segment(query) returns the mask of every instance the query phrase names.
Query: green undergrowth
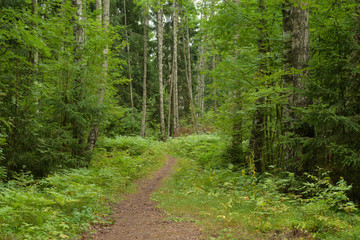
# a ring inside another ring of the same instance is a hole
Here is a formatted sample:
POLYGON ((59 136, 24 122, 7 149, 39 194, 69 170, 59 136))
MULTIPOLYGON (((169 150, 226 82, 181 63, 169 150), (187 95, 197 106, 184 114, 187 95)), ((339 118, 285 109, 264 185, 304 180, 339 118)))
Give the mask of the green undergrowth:
POLYGON ((102 139, 97 150, 96 156, 88 168, 72 169, 59 171, 41 180, 35 180, 30 173, 19 173, 16 179, 5 183, 0 182, 0 239, 78 239, 81 233, 87 230, 91 224, 111 224, 109 203, 119 200, 121 193, 128 190, 132 181, 149 173, 162 165, 165 159, 160 143, 139 138, 119 137, 115 139, 102 139))
POLYGON ((274 175, 269 173, 259 176, 252 167, 244 169, 237 168, 227 161, 225 155, 227 144, 226 138, 214 135, 204 135, 175 139, 168 142, 168 148, 172 154, 178 157, 178 164, 174 175, 166 183, 163 188, 157 191, 153 196, 162 208, 179 221, 190 218, 197 222, 212 239, 360 239, 360 217, 354 204, 347 198, 346 193, 350 188, 342 178, 334 184, 324 171, 319 170, 319 174, 315 176, 305 174, 301 179, 291 173, 285 172, 274 175))

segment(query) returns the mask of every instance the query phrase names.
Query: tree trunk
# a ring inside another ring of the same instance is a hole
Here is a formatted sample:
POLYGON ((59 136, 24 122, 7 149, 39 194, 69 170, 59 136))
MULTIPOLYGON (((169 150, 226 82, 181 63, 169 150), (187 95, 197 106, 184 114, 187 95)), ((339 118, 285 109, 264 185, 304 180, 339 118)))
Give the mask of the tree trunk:
MULTIPOLYGON (((215 81, 215 77, 212 77, 213 87, 213 98, 214 96, 213 105, 213 110, 216 114, 217 110, 217 99, 216 101, 217 91, 215 81)), ((211 68, 214 74, 215 71, 216 63, 216 56, 214 53, 212 56, 211 64, 211 68)))
MULTIPOLYGON (((73 31, 75 39, 74 50, 74 63, 79 66, 79 70, 76 71, 75 75, 75 80, 76 86, 74 96, 74 101, 76 105, 83 97, 83 80, 81 74, 82 64, 83 58, 82 53, 84 42, 84 30, 82 26, 83 18, 83 11, 82 0, 73 0, 72 3, 76 11, 75 13, 76 17, 73 31)), ((72 130, 73 138, 77 141, 77 145, 72 147, 72 154, 76 156, 82 155, 84 150, 83 146, 84 142, 84 130, 82 124, 76 120, 72 120, 72 130)))
POLYGON ((195 131, 198 132, 197 127, 197 123, 195 111, 193 96, 192 81, 192 77, 191 58, 191 51, 190 46, 189 31, 188 22, 186 18, 186 38, 187 54, 188 65, 187 63, 188 70, 188 83, 190 106, 192 121, 195 128, 195 131))
MULTIPOLYGON (((103 51, 104 56, 103 69, 103 81, 101 85, 100 92, 99 104, 103 104, 104 100, 105 93, 106 87, 107 78, 108 68, 108 53, 109 49, 108 45, 106 45, 104 50, 103 51)), ((107 33, 108 31, 108 30, 110 22, 110 0, 103 0, 104 5, 103 6, 103 10, 104 14, 103 19, 103 27, 107 33)))
POLYGON ((143 82, 143 90, 142 109, 142 114, 141 133, 141 137, 145 138, 146 122, 146 114, 147 108, 146 110, 147 94, 147 48, 147 20, 148 8, 149 7, 145 6, 144 13, 144 63, 143 82))
MULTIPOLYGON (((31 62, 33 63, 35 71, 37 69, 38 61, 38 51, 37 49, 33 49, 32 52, 32 57, 31 62)), ((38 13, 38 0, 32 0, 32 13, 35 17, 38 13)), ((34 28, 36 28, 36 23, 34 23, 34 28)))
MULTIPOLYGON (((108 45, 106 45, 103 51, 104 60, 102 66, 103 71, 102 74, 102 81, 99 89, 99 93, 98 104, 101 105, 103 104, 105 95, 107 78, 108 68, 108 45)), ((107 33, 110 22, 110 0, 103 0, 103 20, 101 15, 101 11, 99 11, 99 13, 96 18, 99 22, 100 24, 102 20, 103 29, 104 28, 107 33)), ((97 122, 94 122, 89 134, 88 141, 88 146, 89 150, 93 150, 95 146, 100 131, 99 126, 99 121, 95 121, 97 122)), ((101 0, 96 0, 96 6, 97 10, 101 10, 101 4, 102 6, 101 0)))
POLYGON ((170 77, 170 89, 168 105, 169 106, 168 113, 168 132, 167 136, 169 137, 171 136, 173 131, 172 132, 171 123, 171 118, 172 114, 171 114, 173 110, 172 111, 173 107, 173 79, 171 75, 170 77))
MULTIPOLYGON (((265 167, 263 151, 265 139, 265 111, 264 107, 265 99, 264 97, 259 97, 256 102, 256 109, 254 118, 253 123, 252 135, 250 140, 253 152, 254 152, 254 159, 255 167, 257 172, 262 173, 265 169, 265 167)), ((263 60, 268 50, 269 41, 268 40, 268 35, 265 30, 267 23, 264 17, 266 13, 265 0, 258 0, 259 10, 261 17, 258 28, 259 32, 258 37, 258 53, 260 60, 259 66, 258 73, 259 78, 263 78, 266 73, 267 75, 267 65, 266 60, 263 60)))
POLYGON ((158 62, 159 92, 160 113, 160 119, 161 139, 165 140, 166 136, 165 127, 164 110, 163 91, 163 63, 162 65, 163 57, 163 10, 161 1, 159 1, 157 16, 158 28, 158 62))
POLYGON ((283 9, 283 26, 284 48, 284 71, 283 82, 285 87, 289 88, 289 93, 288 104, 284 106, 284 116, 285 120, 284 127, 285 134, 288 138, 288 143, 284 145, 285 157, 285 167, 296 164, 301 160, 303 150, 300 144, 294 142, 292 136, 296 134, 301 137, 305 135, 308 127, 294 125, 294 123, 299 123, 301 119, 294 109, 294 107, 306 107, 308 103, 308 100, 298 92, 304 89, 305 84, 304 82, 308 76, 308 71, 305 70, 310 59, 309 22, 309 10, 307 4, 302 4, 295 6, 287 0, 284 4, 283 9), (290 73, 292 68, 301 71, 301 73, 290 73))
MULTIPOLYGON (((204 114, 204 99, 205 85, 204 81, 206 76, 202 73, 205 69, 205 55, 206 49, 204 45, 204 40, 206 39, 206 34, 204 38, 203 36, 201 41, 203 44, 200 45, 200 56, 198 68, 198 73, 196 89, 197 90, 196 99, 196 103, 199 109, 200 110, 199 115, 201 118, 204 114)), ((201 17, 202 21, 203 20, 207 17, 203 15, 201 17)), ((202 29, 199 30, 202 31, 202 29)))
POLYGON ((177 70, 178 72, 177 63, 177 43, 177 38, 178 18, 178 5, 177 0, 174 0, 173 5, 173 61, 172 68, 173 90, 173 98, 174 102, 173 107, 173 111, 174 119, 173 117, 174 123, 174 135, 177 135, 179 126, 179 122, 178 97, 178 75, 177 70))
MULTIPOLYGON (((214 74, 212 78, 213 88, 213 110, 215 114, 217 111, 217 92, 215 81, 216 81, 215 78, 214 74)), ((216 57, 215 52, 212 56, 211 63, 211 69, 213 73, 215 72, 216 62, 216 57)), ((211 17, 215 16, 214 15, 214 10, 213 10, 215 7, 215 0, 212 0, 211 6, 212 4, 211 11, 211 17)), ((215 42, 216 41, 212 40, 212 48, 215 49, 215 42)))
POLYGON ((241 102, 240 97, 241 99, 241 90, 239 89, 234 91, 235 105, 235 112, 233 113, 234 117, 233 122, 232 143, 231 142, 230 152, 231 158, 233 163, 237 165, 244 165, 245 163, 245 156, 243 150, 242 144, 243 138, 243 133, 242 129, 243 123, 243 117, 240 113, 236 113, 242 109, 241 102))
POLYGON ((131 108, 133 112, 134 106, 133 96, 132 77, 131 71, 130 52, 130 46, 128 33, 127 24, 127 15, 126 4, 126 0, 123 1, 124 9, 124 16, 125 32, 127 56, 128 77, 129 81, 130 80, 129 84, 130 96, 131 108))
POLYGON ((82 0, 73 0, 72 2, 74 7, 76 8, 76 12, 75 12, 77 19, 77 21, 74 27, 75 45, 74 52, 75 56, 75 60, 76 62, 80 62, 82 58, 81 53, 82 48, 83 50, 84 38, 84 30, 81 24, 81 23, 83 20, 83 13, 82 0))

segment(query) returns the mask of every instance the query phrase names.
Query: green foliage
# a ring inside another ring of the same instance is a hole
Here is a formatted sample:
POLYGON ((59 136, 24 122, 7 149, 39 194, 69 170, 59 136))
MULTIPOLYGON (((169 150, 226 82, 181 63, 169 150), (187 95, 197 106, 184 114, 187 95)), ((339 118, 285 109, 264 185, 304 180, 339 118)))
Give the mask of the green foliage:
POLYGON ((180 158, 176 172, 163 189, 159 190, 154 196, 161 206, 175 216, 196 218, 213 236, 218 235, 217 239, 235 239, 240 235, 247 239, 253 239, 277 237, 289 238, 296 235, 304 238, 335 239, 350 239, 360 233, 359 223, 360 219, 356 206, 350 201, 346 194, 351 188, 342 178, 334 185, 326 172, 319 171, 319 177, 308 174, 303 178, 299 178, 293 173, 285 173, 274 175, 267 173, 259 176, 255 171, 253 164, 249 164, 250 168, 238 169, 229 164, 224 168, 223 160, 217 157, 221 150, 214 150, 210 148, 220 144, 222 140, 213 136, 192 136, 186 138, 171 140, 171 145, 181 146, 176 152, 180 158), (211 140, 213 144, 209 146, 211 140))
MULTIPOLYGON (((4 185, 0 185, 0 231, 1 239, 77 239, 81 233, 87 230, 91 223, 111 224, 109 217, 110 209, 107 203, 118 199, 118 194, 125 191, 133 180, 145 175, 162 164, 164 158, 158 143, 147 140, 143 142, 143 146, 149 144, 154 147, 152 151, 144 151, 135 156, 131 156, 125 151, 99 152, 91 164, 90 168, 73 169, 60 171, 40 180, 34 179, 30 173, 21 173, 14 179, 4 185)), ((127 138, 127 151, 136 153, 138 149, 130 150, 142 141, 138 138, 127 138)), ((124 147, 124 143, 118 142, 124 147)))
MULTIPOLYGON (((95 13, 91 7, 83 9, 83 20, 80 24, 87 38, 80 48, 74 36, 75 27, 79 25, 74 18, 76 10, 71 1, 62 1, 52 0, 47 2, 45 7, 39 1, 34 10, 30 0, 14 8, 9 2, 0 6, 1 15, 0 22, 1 27, 0 34, 0 70, 1 74, 0 93, 0 165, 5 166, 9 169, 9 177, 14 171, 29 170, 37 177, 45 175, 53 171, 66 167, 82 167, 88 165, 90 160, 87 142, 90 130, 94 125, 103 126, 107 119, 107 113, 114 103, 111 95, 106 95, 105 99, 107 104, 99 104, 99 90, 103 83, 104 73, 103 63, 104 59, 103 51, 106 45, 111 45, 115 41, 119 41, 118 36, 110 27, 109 32, 105 31, 95 17, 95 13)), ((115 59, 110 47, 110 52, 107 59, 108 63, 107 90, 113 93, 112 86, 123 81, 118 75, 121 70, 119 61, 115 59)))
POLYGON ((224 151, 229 143, 229 138, 225 135, 191 135, 187 137, 174 138, 166 142, 167 148, 169 152, 179 157, 194 158, 198 159, 198 162, 204 167, 208 166, 211 167, 218 167, 226 165, 227 167, 227 162, 223 155, 224 151))

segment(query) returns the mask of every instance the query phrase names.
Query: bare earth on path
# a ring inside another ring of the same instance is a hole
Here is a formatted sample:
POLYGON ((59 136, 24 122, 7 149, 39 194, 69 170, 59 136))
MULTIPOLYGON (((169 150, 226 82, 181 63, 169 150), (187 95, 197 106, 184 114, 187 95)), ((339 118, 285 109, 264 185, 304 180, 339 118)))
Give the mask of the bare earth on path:
POLYGON ((169 157, 167 164, 154 174, 151 179, 143 179, 138 182, 138 189, 136 193, 130 194, 127 195, 126 199, 117 204, 114 209, 114 217, 116 220, 113 226, 100 229, 97 233, 93 234, 89 239, 106 240, 162 240, 180 239, 183 240, 195 240, 206 239, 198 227, 191 222, 175 222, 166 220, 167 215, 161 210, 156 207, 156 203, 150 199, 151 195, 161 184, 162 180, 170 175, 172 167, 176 164, 176 159, 170 156, 169 157))

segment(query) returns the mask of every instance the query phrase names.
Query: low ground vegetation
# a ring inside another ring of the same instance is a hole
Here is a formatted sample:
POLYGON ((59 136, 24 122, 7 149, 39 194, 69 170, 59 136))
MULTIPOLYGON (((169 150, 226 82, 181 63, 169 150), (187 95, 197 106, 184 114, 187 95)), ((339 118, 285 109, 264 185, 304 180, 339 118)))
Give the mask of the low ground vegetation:
POLYGON ((173 177, 166 183, 165 187, 157 192, 154 197, 164 209, 179 221, 187 221, 191 218, 195 219, 211 235, 211 239, 358 239, 360 235, 360 217, 355 205, 350 201, 346 194, 351 187, 341 178, 334 181, 329 178, 326 171, 319 169, 317 175, 304 174, 301 178, 290 172, 274 170, 274 173, 266 173, 260 176, 255 171, 250 158, 247 159, 249 168, 233 166, 226 156, 227 142, 223 136, 211 135, 204 135, 173 139, 167 143, 171 153, 179 157, 179 164, 173 177))
MULTIPOLYGON (((147 174, 162 164, 165 158, 162 152, 160 143, 139 138, 119 137, 115 139, 102 139, 90 167, 86 168, 64 170, 54 173, 43 179, 35 179, 29 172, 22 172, 13 180, 6 182, 0 181, 0 239, 37 239, 41 240, 48 239, 78 239, 81 233, 88 230, 89 225, 97 223, 104 224, 111 224, 113 220, 109 219, 110 209, 108 203, 118 201, 122 192, 129 190, 132 181, 147 174)), ((4 168, 0 173, 0 177, 5 177, 6 172, 4 168)))

